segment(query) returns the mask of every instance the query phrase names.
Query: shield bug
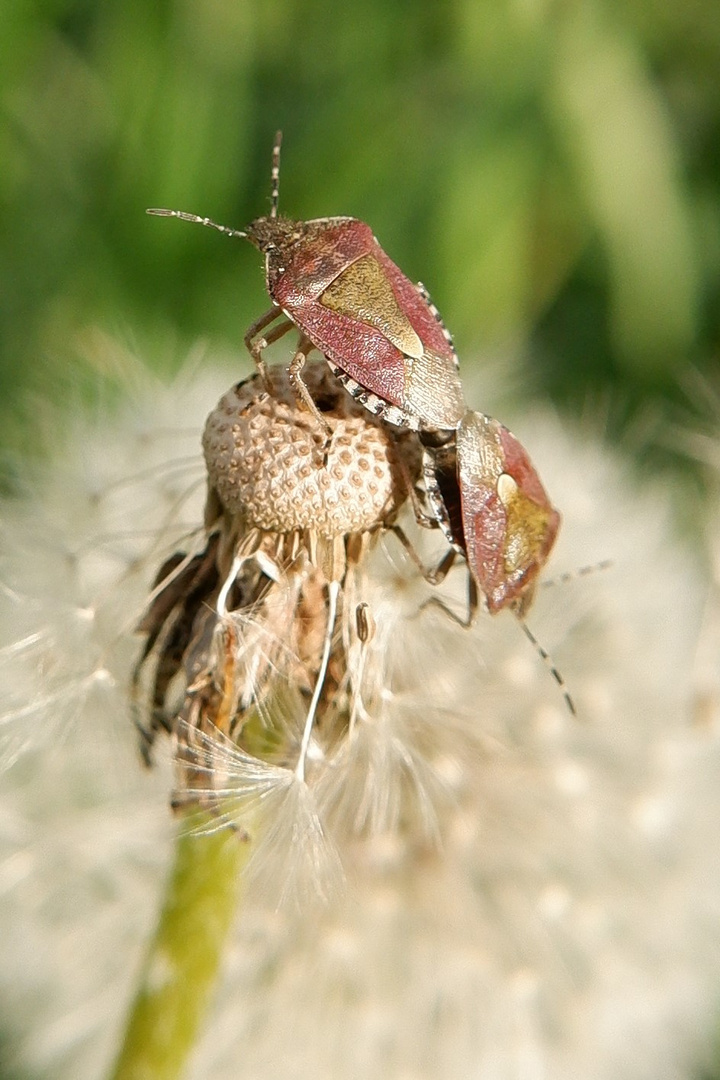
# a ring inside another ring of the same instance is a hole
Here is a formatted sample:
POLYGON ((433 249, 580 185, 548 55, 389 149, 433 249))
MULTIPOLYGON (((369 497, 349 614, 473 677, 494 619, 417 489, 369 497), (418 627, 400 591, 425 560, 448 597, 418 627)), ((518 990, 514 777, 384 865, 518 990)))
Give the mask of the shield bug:
MULTIPOLYGON (((521 617, 531 604, 538 575, 548 558, 560 526, 560 514, 553 507, 527 453, 514 435, 498 421, 477 412, 467 411, 453 434, 437 446, 425 437, 424 474, 429 503, 453 550, 464 555, 473 579, 484 595, 488 610, 492 615, 509 606, 521 617)), ((451 560, 446 559, 443 564, 447 569, 451 560)))
POLYGON ((300 374, 310 351, 318 349, 349 392, 370 411, 399 426, 413 429, 450 430, 456 427, 466 411, 453 344, 423 286, 412 283, 386 255, 368 225, 352 217, 332 217, 299 222, 278 215, 281 132, 277 133, 273 150, 271 212, 251 222, 245 230, 235 230, 196 215, 174 210, 149 208, 149 214, 174 217, 209 226, 229 236, 246 238, 265 255, 267 290, 274 306, 252 324, 245 336, 245 343, 262 372, 262 350, 294 327, 301 333, 289 370, 295 391, 322 426, 326 426, 300 374))
MULTIPOLYGON (((426 575, 434 583, 439 584, 452 566, 457 553, 464 557, 468 566, 468 619, 458 621, 469 627, 478 607, 478 589, 482 591, 490 615, 507 608, 514 612, 524 632, 548 668, 559 687, 572 716, 577 711, 560 672, 524 620, 533 598, 538 578, 552 550, 562 518, 553 506, 527 453, 515 436, 501 422, 480 413, 467 411, 454 434, 436 439, 421 435, 425 442, 423 469, 428 501, 436 520, 452 547, 435 570, 426 575)), ((448 611, 442 601, 433 600, 443 608, 448 611)))

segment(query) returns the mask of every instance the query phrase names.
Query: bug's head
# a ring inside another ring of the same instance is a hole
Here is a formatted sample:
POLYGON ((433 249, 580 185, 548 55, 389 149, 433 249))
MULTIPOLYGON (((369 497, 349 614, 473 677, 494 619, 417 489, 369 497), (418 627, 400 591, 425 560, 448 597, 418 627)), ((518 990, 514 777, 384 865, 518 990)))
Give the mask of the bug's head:
POLYGON ((292 259, 295 248, 306 238, 307 230, 304 223, 280 217, 266 216, 257 219, 249 224, 244 234, 251 243, 265 255, 267 283, 268 290, 272 294, 275 283, 281 276, 292 259))
POLYGON ((249 224, 243 233, 251 243, 262 252, 267 255, 271 254, 274 250, 286 252, 302 239, 305 231, 302 222, 297 222, 282 217, 267 216, 258 218, 249 224))
POLYGON ((295 245, 303 240, 307 231, 304 223, 278 216, 279 190, 280 152, 283 132, 277 131, 273 145, 271 177, 271 205, 269 213, 252 221, 245 230, 246 238, 266 256, 266 265, 269 289, 277 276, 282 273, 295 245))

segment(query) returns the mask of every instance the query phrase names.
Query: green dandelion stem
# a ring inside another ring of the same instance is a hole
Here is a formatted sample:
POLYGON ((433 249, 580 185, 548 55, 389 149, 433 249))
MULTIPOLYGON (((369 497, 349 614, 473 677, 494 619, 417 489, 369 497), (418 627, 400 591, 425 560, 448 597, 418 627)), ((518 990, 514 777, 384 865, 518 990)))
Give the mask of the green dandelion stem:
POLYGON ((207 834, 181 834, 177 841, 175 859, 156 933, 150 944, 138 992, 130 1013, 122 1047, 111 1080, 175 1080, 183 1075, 216 983, 224 946, 238 901, 243 871, 250 854, 251 844, 236 832, 223 829, 207 834))

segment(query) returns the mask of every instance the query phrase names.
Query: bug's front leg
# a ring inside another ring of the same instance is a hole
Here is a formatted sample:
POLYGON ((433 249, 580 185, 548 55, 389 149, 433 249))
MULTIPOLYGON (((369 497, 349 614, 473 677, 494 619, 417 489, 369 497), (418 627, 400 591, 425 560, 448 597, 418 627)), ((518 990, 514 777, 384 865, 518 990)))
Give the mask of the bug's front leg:
POLYGON ((262 378, 268 393, 272 393, 272 389, 267 376, 267 369, 262 354, 265 349, 287 333, 295 325, 286 318, 281 310, 275 307, 265 313, 251 324, 244 336, 244 343, 251 355, 262 378), (265 335, 257 336, 280 317, 285 320, 265 335))
POLYGON ((309 338, 302 335, 297 350, 289 366, 288 371, 291 385, 296 396, 315 418, 320 426, 331 436, 333 429, 318 409, 302 377, 301 373, 309 354, 315 347, 309 338))

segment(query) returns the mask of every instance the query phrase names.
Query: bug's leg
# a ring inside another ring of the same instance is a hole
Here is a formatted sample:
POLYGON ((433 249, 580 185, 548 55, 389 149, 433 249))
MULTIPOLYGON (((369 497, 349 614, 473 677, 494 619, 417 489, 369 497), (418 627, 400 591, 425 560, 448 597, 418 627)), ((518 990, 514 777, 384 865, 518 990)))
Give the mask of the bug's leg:
POLYGON ((420 606, 420 612, 431 606, 439 607, 448 618, 465 629, 469 629, 473 625, 477 612, 479 604, 478 588, 474 578, 468 568, 468 608, 467 615, 463 618, 451 609, 444 601, 437 597, 431 597, 420 606))
MULTIPOLYGON (((436 586, 442 583, 454 564, 456 559, 460 553, 454 547, 450 547, 435 567, 427 568, 402 528, 398 525, 392 525, 391 530, 396 536, 425 580, 431 585, 436 586)), ((430 597, 421 604, 418 614, 430 606, 439 607, 452 620, 465 628, 469 628, 473 624, 479 604, 478 588, 475 580, 468 567, 468 612, 464 618, 457 615, 444 601, 437 597, 430 597)))
POLYGON ((260 332, 277 320, 285 315, 279 308, 272 308, 251 324, 244 337, 244 342, 254 361, 264 381, 268 393, 272 393, 272 388, 268 382, 266 366, 262 357, 263 350, 290 330, 294 324, 288 320, 280 324, 266 335, 259 336, 260 332))
POLYGON ((301 373, 308 355, 315 347, 307 337, 301 336, 298 348, 288 368, 288 372, 292 388, 297 398, 303 403, 319 424, 331 437, 333 429, 318 409, 302 377, 301 373))
POLYGON ((410 484, 408 491, 413 510, 414 516, 417 524, 424 529, 432 530, 442 527, 434 513, 428 513, 426 509, 427 501, 426 493, 414 486, 410 484))
POLYGON ((402 488, 411 502, 415 519, 418 525, 426 529, 434 529, 439 528, 440 524, 435 515, 427 512, 427 497, 425 492, 417 487, 412 477, 406 461, 401 455, 397 463, 401 478, 402 488))
POLYGON ((437 585, 441 584, 454 564, 458 553, 454 548, 450 547, 435 568, 428 568, 400 525, 395 524, 391 526, 391 530, 396 536, 425 580, 430 584, 437 585))
POLYGON ((258 347, 252 342, 257 335, 274 321, 282 316, 283 312, 278 307, 274 307, 267 311, 250 325, 244 336, 244 343, 249 352, 254 356, 254 350, 258 347))

